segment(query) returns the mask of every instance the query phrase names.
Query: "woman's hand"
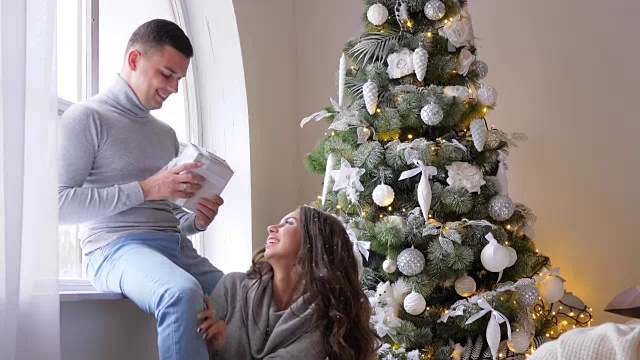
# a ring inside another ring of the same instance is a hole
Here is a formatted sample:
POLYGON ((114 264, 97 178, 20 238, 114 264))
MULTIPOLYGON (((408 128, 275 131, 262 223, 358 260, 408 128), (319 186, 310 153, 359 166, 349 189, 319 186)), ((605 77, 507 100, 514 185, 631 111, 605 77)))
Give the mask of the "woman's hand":
POLYGON ((225 324, 222 320, 218 320, 212 307, 208 295, 205 299, 206 309, 197 315, 197 319, 202 322, 196 331, 203 334, 203 339, 206 341, 209 354, 213 355, 217 349, 221 348, 224 344, 226 339, 226 331, 225 324))

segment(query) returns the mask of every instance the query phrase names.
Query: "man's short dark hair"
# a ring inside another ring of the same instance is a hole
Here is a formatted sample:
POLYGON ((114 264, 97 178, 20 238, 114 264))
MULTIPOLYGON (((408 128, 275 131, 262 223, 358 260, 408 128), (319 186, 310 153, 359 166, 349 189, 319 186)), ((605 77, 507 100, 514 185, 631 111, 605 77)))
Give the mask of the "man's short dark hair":
POLYGON ((137 45, 144 51, 158 49, 164 46, 169 46, 175 49, 189 59, 193 56, 193 48, 189 39, 181 28, 176 24, 170 21, 162 19, 153 19, 139 26, 132 34, 128 42, 126 52, 137 45))

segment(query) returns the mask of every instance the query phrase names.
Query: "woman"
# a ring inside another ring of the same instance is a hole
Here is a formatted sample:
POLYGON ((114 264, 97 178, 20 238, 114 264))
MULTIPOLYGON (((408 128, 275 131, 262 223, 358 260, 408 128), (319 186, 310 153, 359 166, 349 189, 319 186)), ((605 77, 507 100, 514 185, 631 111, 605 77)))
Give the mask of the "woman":
POLYGON ((335 217, 310 207, 304 206, 284 217, 281 223, 267 227, 269 235, 264 248, 254 255, 251 267, 247 273, 231 273, 224 276, 212 294, 213 311, 200 313, 200 318, 206 319, 197 331, 203 331, 211 350, 216 350, 215 359, 303 359, 307 360, 342 359, 364 360, 374 358, 378 342, 378 338, 369 326, 370 309, 368 301, 359 284, 357 263, 350 240, 342 223, 335 217), (226 329, 215 319, 216 315, 226 323, 226 329), (226 334, 227 342, 220 348, 226 334))

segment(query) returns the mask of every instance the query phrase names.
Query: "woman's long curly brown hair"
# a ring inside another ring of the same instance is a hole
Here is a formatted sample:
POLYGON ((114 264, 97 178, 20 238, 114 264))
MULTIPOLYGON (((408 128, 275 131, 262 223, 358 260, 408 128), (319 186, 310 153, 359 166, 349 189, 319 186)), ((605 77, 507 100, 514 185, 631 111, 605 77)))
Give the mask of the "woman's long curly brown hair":
MULTIPOLYGON (((351 242, 344 226, 336 217, 308 206, 301 206, 299 210, 302 229, 302 240, 297 262, 299 270, 299 288, 296 293, 301 295, 310 294, 314 300, 314 323, 321 329, 325 336, 324 346, 329 360, 369 360, 375 358, 379 338, 369 325, 371 312, 369 302, 360 285, 357 263, 351 242)), ((264 248, 254 255, 251 268, 247 273, 248 278, 260 278, 273 270, 264 256, 264 248)))

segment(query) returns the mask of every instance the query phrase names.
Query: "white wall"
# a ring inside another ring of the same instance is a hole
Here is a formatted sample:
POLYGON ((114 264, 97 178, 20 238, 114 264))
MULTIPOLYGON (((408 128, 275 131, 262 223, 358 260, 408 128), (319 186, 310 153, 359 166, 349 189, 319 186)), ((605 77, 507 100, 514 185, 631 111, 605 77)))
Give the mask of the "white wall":
MULTIPOLYGON (((139 309, 129 300, 110 300, 106 301, 61 302, 61 360, 154 360, 158 360, 156 322, 153 316, 146 314, 139 309)), ((34 346, 37 346, 38 339, 34 339, 34 346)))

